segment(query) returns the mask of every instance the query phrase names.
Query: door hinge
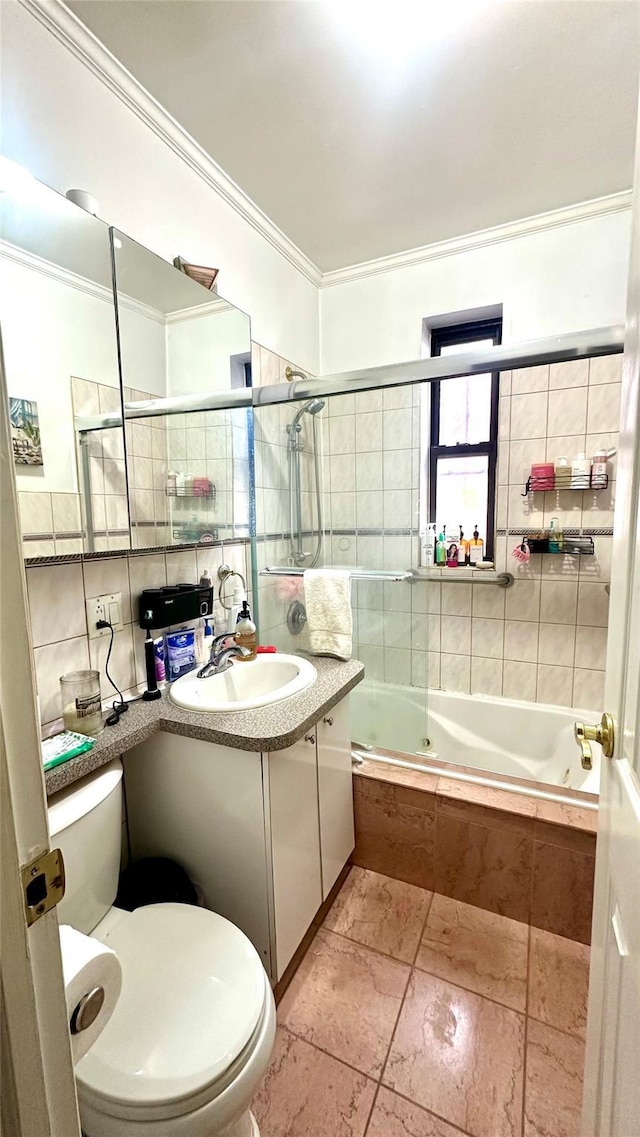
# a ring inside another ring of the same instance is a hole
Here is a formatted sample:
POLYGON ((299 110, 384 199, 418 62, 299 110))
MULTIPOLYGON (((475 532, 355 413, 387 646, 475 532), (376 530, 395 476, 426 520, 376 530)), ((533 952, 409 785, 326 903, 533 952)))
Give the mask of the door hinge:
POLYGON ((59 903, 65 892, 65 873, 63 857, 60 849, 55 849, 42 854, 21 869, 21 877, 27 924, 29 927, 59 903))

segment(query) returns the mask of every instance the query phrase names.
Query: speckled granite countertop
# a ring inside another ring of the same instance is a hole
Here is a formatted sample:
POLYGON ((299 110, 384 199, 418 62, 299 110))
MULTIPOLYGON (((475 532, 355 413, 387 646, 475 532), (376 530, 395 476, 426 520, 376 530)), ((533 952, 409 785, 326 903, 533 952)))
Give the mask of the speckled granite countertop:
POLYGON ((159 731, 181 735, 243 750, 264 752, 284 749, 292 745, 332 707, 351 691, 364 678, 364 665, 354 660, 344 662, 329 658, 313 657, 312 661, 317 671, 317 680, 303 692, 279 703, 249 711, 206 713, 189 711, 175 706, 166 689, 161 699, 153 702, 135 701, 116 727, 105 727, 91 751, 73 758, 45 774, 47 796, 55 793, 130 750, 159 731))

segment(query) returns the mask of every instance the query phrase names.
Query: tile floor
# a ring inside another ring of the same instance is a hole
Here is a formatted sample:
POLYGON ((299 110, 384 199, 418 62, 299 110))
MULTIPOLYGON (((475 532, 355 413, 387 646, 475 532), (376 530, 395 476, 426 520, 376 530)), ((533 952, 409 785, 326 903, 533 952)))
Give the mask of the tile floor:
POLYGON ((354 866, 279 1006, 277 1038, 272 1063, 252 1106, 264 1137, 579 1137, 589 955, 585 945, 354 866))

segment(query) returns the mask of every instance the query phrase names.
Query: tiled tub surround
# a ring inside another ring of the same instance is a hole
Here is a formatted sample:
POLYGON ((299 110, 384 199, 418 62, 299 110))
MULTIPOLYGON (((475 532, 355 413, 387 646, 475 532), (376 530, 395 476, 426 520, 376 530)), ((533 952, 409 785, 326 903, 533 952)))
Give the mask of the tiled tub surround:
POLYGON ((595 811, 478 786, 456 780, 454 776, 409 771, 375 762, 368 762, 354 771, 356 846, 352 861, 357 865, 485 909, 583 943, 590 942, 597 817, 595 811))
POLYGON ((270 1068, 252 1106, 264 1137, 451 1137, 573 1137, 579 1136, 589 960, 589 948, 571 940, 391 877, 355 866, 348 877, 279 1006, 277 1040, 270 1068))
MULTIPOLYGON (((59 676, 65 672, 92 667, 100 669, 102 698, 110 702, 115 696, 104 672, 109 635, 89 640, 86 613, 86 600, 95 596, 122 592, 123 629, 115 633, 110 672, 124 694, 134 694, 145 682, 144 643, 145 633, 137 623, 137 598, 142 589, 183 582, 196 582, 204 569, 209 569, 214 578, 219 565, 225 561, 247 578, 249 552, 247 544, 241 544, 141 554, 131 553, 119 557, 26 567, 34 659, 41 723, 45 729, 55 724, 61 715, 59 676)), ((228 617, 216 602, 215 622, 224 629, 228 617)))
MULTIPOLYGON (((406 584, 354 581, 355 653, 366 664, 368 677, 387 682, 573 706, 602 706, 608 609, 606 586, 610 581, 612 536, 595 532, 595 556, 536 555, 523 567, 510 554, 521 538, 506 531, 545 527, 557 515, 565 528, 611 531, 616 482, 616 458, 609 464, 610 482, 605 491, 522 494, 532 462, 617 446, 619 417, 621 359, 620 355, 501 373, 499 422, 496 569, 514 573, 514 586, 506 590, 485 584, 460 583, 459 569, 443 570, 442 584, 418 579, 406 584), (448 584, 447 573, 457 578, 448 584)), ((329 535, 326 563, 393 569, 415 567, 418 562, 418 526, 421 390, 417 387, 329 398, 328 464, 329 535)))

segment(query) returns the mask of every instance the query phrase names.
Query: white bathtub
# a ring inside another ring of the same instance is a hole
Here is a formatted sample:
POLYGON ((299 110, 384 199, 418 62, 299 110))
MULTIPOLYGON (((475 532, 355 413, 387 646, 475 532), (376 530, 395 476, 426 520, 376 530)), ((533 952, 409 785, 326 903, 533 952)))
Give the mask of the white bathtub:
MULTIPOLYGON (((600 748, 593 746, 593 771, 584 771, 581 766, 580 751, 573 737, 573 726, 576 719, 594 722, 598 717, 594 712, 478 695, 469 695, 376 682, 366 680, 352 691, 350 698, 352 734, 355 753, 360 747, 367 758, 376 758, 376 750, 395 751, 396 758, 378 754, 379 759, 443 774, 442 767, 429 765, 435 760, 467 767, 466 772, 455 772, 462 779, 533 794, 554 800, 575 800, 575 794, 562 793, 567 790, 598 795, 600 748), (521 786, 512 780, 539 783, 535 786, 521 786)), ((580 800, 587 807, 592 803, 580 800)))

